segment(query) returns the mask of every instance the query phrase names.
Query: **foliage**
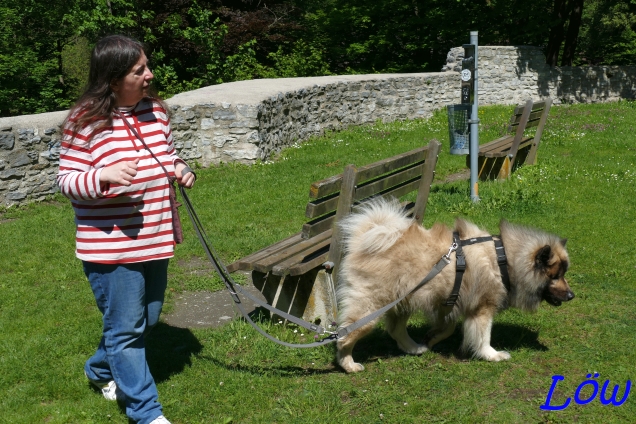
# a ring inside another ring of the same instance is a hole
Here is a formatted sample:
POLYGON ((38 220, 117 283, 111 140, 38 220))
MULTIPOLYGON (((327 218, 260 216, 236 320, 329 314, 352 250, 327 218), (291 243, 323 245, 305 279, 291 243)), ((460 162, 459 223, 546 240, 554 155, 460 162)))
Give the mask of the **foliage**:
POLYGON ((360 0, 299 1, 297 5, 306 11, 305 17, 312 39, 325 45, 331 70, 335 73, 416 72, 429 71, 440 71, 449 49, 469 42, 469 30, 479 30, 480 45, 499 45, 522 44, 541 45, 547 29, 544 16, 549 6, 546 0, 531 2, 493 0, 485 2, 428 0, 424 1, 400 0, 383 0, 371 2, 360 0), (524 13, 517 13, 522 8, 524 13))
MULTIPOLYGON (((380 327, 361 341, 353 354, 367 369, 358 375, 346 375, 334 364, 335 348, 289 349, 271 343, 238 318, 220 328, 183 329, 161 322, 147 337, 149 367, 156 379, 165 415, 174 423, 301 423, 352 422, 356 423, 595 422, 613 423, 632 422, 636 409, 632 394, 622 407, 604 406, 597 399, 585 405, 572 404, 564 411, 541 411, 554 375, 564 376, 553 396, 553 404, 562 404, 591 373, 600 373, 599 383, 609 380, 623 392, 627 380, 633 381, 636 346, 634 336, 636 289, 633 269, 636 259, 630 240, 636 238, 636 227, 629 225, 636 211, 636 199, 628 195, 636 182, 636 151, 629 135, 633 133, 634 102, 553 106, 544 133, 537 166, 520 168, 510 181, 479 183, 482 202, 466 209, 463 215, 494 233, 501 218, 539 227, 566 237, 571 263, 567 276, 577 298, 557 308, 543 304, 535 315, 507 309, 496 317, 492 330, 493 347, 510 351, 512 360, 494 364, 463 357, 458 352, 462 337, 460 329, 431 352, 418 356, 404 355, 380 327), (504 202, 502 209, 492 208, 493 199, 504 202), (536 200, 517 192, 541 193, 536 200)), ((109 423, 126 421, 123 410, 91 389, 82 372, 84 361, 95 349, 101 333, 101 319, 79 261, 74 260, 74 223, 69 200, 59 197, 53 201, 5 210, 0 216, 0 250, 13 253, 0 256, 0 406, 5 423, 109 423)), ((451 225, 469 194, 467 182, 445 182, 449 174, 463 169, 464 156, 450 157, 443 111, 426 120, 364 126, 316 138, 282 152, 278 160, 253 166, 231 165, 198 170, 198 182, 190 195, 209 236, 226 262, 249 253, 300 230, 310 182, 342 171, 346 163, 364 164, 402 152, 436 137, 444 144, 425 217, 427 227, 437 220, 451 225)), ((187 218, 183 217, 187 241, 178 247, 169 269, 168 308, 175 303, 175 294, 185 290, 219 289, 187 218)), ((497 135, 510 113, 511 107, 482 108, 480 138, 484 143, 497 135)), ((299 329, 263 318, 264 328, 284 341, 310 342, 313 336, 299 329)), ((409 322, 409 332, 418 343, 425 338, 430 326, 418 315, 409 322)), ((588 396, 590 387, 583 387, 582 398, 588 396)))
MULTIPOLYGON (((76 1, 56 0, 5 0, 0 6, 0 116, 5 116, 65 109, 71 105, 83 88, 86 76, 86 53, 101 36, 117 33, 131 36, 145 42, 159 92, 165 97, 211 84, 247 79, 347 74, 440 71, 449 49, 469 42, 469 30, 478 30, 480 45, 529 45, 544 46, 552 39, 550 29, 556 27, 569 31, 564 48, 570 57, 576 37, 572 35, 576 26, 570 20, 553 15, 557 4, 580 4, 582 0, 538 0, 531 2, 516 0, 374 0, 273 0, 266 2, 251 0, 80 0, 76 1)), ((636 50, 636 0, 589 0, 585 1, 574 64, 631 64, 636 50)), ((563 41, 557 36, 548 50, 558 55, 563 41)))
POLYGON ((580 35, 579 48, 580 53, 576 64, 582 64, 627 65, 634 64, 634 58, 636 54, 636 1, 588 0, 584 11, 582 31, 580 35))

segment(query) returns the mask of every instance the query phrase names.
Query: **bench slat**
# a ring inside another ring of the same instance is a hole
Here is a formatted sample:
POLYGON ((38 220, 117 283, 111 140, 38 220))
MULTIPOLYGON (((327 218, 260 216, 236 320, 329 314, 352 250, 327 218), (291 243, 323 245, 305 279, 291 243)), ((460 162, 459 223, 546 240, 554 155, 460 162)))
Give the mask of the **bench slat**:
POLYGON ((354 197, 354 201, 358 201, 374 195, 374 194, 385 191, 391 188, 412 180, 421 178, 424 166, 424 164, 422 163, 413 167, 382 178, 357 187, 354 197))
MULTIPOLYGON (((381 177, 376 180, 363 185, 359 185, 356 190, 353 200, 355 201, 363 199, 378 192, 412 179, 422 175, 424 164, 420 163, 404 170, 399 171, 381 177)), ((340 196, 334 196, 308 203, 306 209, 306 216, 309 218, 314 218, 336 210, 340 196)))
POLYGON ((234 272, 238 270, 249 271, 253 270, 252 265, 259 260, 297 243, 302 240, 302 232, 299 232, 272 245, 266 247, 234 262, 228 265, 227 268, 228 272, 234 272))
MULTIPOLYGON (((539 109, 543 110, 544 109, 546 105, 546 101, 539 101, 535 103, 533 103, 532 110, 533 111, 539 110, 539 109)), ((518 105, 514 110, 513 114, 515 115, 519 115, 520 116, 523 112, 525 105, 518 105)))
MULTIPOLYGON (((326 216, 309 222, 303 225, 302 234, 303 238, 309 239, 322 232, 327 230, 332 227, 335 219, 335 213, 326 216)), ((388 190, 382 191, 376 194, 378 196, 390 196, 398 198, 418 188, 421 177, 419 177, 412 180, 405 182, 400 185, 392 187, 388 190)), ((356 200, 356 204, 358 204, 366 198, 356 200)))
MULTIPOLYGON (((328 254, 331 242, 331 236, 327 239, 322 241, 314 246, 311 250, 305 251, 290 257, 272 267, 272 273, 275 275, 283 276, 291 272, 291 267, 298 267, 299 265, 312 266, 307 271, 315 266, 307 265, 309 263, 313 264, 316 260, 317 257, 322 257, 322 254, 328 254)), ((326 258, 315 265, 318 266, 325 262, 326 258)))
MULTIPOLYGON (((358 183, 362 183, 368 180, 379 176, 393 170, 407 166, 415 162, 424 161, 428 146, 424 146, 399 155, 370 164, 359 168, 357 173, 358 183)), ((335 176, 313 183, 310 189, 309 198, 318 199, 330 195, 339 191, 341 187, 343 173, 335 176)))
POLYGON ((498 151, 502 148, 509 148, 511 143, 514 138, 512 135, 508 135, 479 146, 479 156, 493 151, 498 151))
POLYGON ((261 259, 253 264, 253 269, 260 272, 265 273, 269 272, 275 265, 288 259, 289 258, 302 252, 305 256, 311 251, 315 250, 316 246, 325 241, 330 239, 332 234, 332 230, 328 230, 310 239, 305 239, 282 250, 277 251, 276 253, 266 257, 261 258, 261 259))
POLYGON ((306 261, 290 267, 288 271, 290 276, 296 276, 301 275, 316 267, 321 265, 327 261, 329 257, 329 247, 328 247, 320 252, 316 252, 320 254, 313 258, 306 261))
MULTIPOLYGON (((530 114, 526 128, 538 125, 538 121, 539 121, 544 111, 540 110, 538 111, 532 111, 530 114)), ((521 115, 517 115, 519 116, 513 116, 514 122, 510 123, 512 124, 516 124, 520 123, 521 115)))
MULTIPOLYGON (((506 149, 504 150, 496 151, 492 151, 486 152, 482 155, 480 151, 480 156, 483 156, 489 158, 504 157, 508 155, 508 150, 506 149)), ((533 137, 527 137, 523 139, 522 139, 519 145, 519 149, 523 148, 524 147, 530 142, 533 140, 533 137)))

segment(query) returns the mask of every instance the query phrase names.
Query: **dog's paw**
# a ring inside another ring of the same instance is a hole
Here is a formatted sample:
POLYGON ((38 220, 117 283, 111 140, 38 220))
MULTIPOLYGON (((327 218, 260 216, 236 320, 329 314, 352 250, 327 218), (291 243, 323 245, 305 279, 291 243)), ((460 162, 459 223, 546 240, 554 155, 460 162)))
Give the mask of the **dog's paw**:
POLYGON ((420 355, 424 353, 429 350, 428 346, 425 344, 420 345, 418 344, 414 344, 409 346, 405 346, 401 344, 398 344, 398 347, 404 352, 411 355, 420 355))
POLYGON ((493 362, 497 362, 511 359, 511 355, 508 352, 504 351, 494 351, 494 353, 485 358, 487 360, 493 362))
POLYGON ((351 356, 350 356, 342 358, 338 358, 338 362, 341 367, 348 373, 353 373, 363 371, 365 368, 362 364, 354 362, 351 356))
POLYGON ((341 364, 342 368, 348 373, 354 373, 359 372, 364 370, 365 368, 362 364, 353 362, 345 366, 341 364))

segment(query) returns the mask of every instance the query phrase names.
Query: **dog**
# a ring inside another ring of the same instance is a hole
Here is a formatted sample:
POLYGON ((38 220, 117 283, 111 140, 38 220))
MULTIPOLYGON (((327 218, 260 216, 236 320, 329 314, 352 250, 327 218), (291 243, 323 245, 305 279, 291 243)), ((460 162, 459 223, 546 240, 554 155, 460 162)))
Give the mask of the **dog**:
MULTIPOLYGON (((501 239, 505 248, 510 285, 509 291, 503 284, 493 241, 463 246, 466 266, 457 304, 453 307, 442 305, 451 294, 455 279, 455 252, 450 255, 451 262, 440 273, 385 314, 386 329, 402 351, 414 355, 422 354, 453 333, 458 319, 464 316, 462 351, 488 361, 510 360, 509 352, 495 350, 490 344, 492 323, 495 314, 503 308, 514 307, 530 312, 536 311, 542 299, 557 307, 575 297, 564 277, 569 265, 569 258, 565 246, 567 240, 535 229, 511 224, 503 219, 500 224, 501 239), (425 344, 418 344, 409 335, 406 327, 410 315, 417 311, 423 311, 432 325, 425 344)), ((397 201, 379 198, 365 203, 341 221, 340 228, 345 254, 340 266, 337 294, 339 308, 338 325, 342 328, 396 300, 416 286, 448 251, 453 241, 453 231, 439 222, 428 230, 410 218, 397 201)), ((364 366, 353 361, 352 351, 357 341, 370 332, 379 320, 378 318, 337 340, 337 362, 348 373, 362 371, 364 366)), ((461 240, 490 235, 473 224, 463 219, 456 219, 454 231, 458 232, 461 240)))

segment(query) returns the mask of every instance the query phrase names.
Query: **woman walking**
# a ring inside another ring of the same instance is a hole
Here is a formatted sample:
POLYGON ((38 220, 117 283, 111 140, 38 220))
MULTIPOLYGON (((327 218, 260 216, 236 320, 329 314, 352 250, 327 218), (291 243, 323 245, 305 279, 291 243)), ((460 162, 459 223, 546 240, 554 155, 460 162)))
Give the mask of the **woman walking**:
POLYGON ((123 36, 110 36, 99 40, 92 52, 88 87, 66 118, 57 181, 62 193, 70 199, 74 209, 76 226, 76 256, 81 260, 99 309, 103 315, 103 334, 96 353, 85 362, 85 375, 93 385, 101 389, 105 398, 125 403, 127 416, 141 424, 170 424, 163 414, 155 383, 146 361, 144 337, 157 322, 162 308, 167 281, 168 260, 173 256, 175 244, 169 195, 169 181, 164 170, 181 185, 190 188, 194 184, 195 176, 175 151, 167 110, 161 101, 150 96, 148 91, 153 75, 148 66, 143 47, 139 42, 123 36))

